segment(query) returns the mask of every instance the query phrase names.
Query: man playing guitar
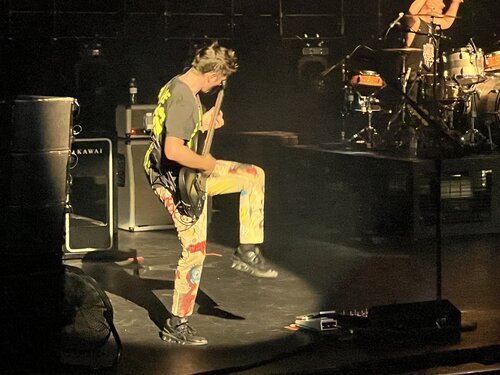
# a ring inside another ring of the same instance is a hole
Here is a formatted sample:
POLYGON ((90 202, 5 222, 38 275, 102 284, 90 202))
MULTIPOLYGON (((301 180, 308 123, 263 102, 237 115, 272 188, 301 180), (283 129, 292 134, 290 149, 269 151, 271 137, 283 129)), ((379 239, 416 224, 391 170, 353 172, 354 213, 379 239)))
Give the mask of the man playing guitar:
POLYGON ((208 341, 203 337, 199 336, 189 324, 188 318, 193 312, 206 252, 207 224, 207 210, 206 201, 199 217, 189 216, 180 195, 178 179, 180 170, 187 167, 205 173, 205 193, 211 196, 221 194, 240 193, 239 217, 240 221, 240 244, 234 253, 232 267, 258 277, 275 278, 279 274, 265 260, 259 247, 263 239, 265 173, 260 167, 231 161, 217 160, 209 153, 201 155, 196 152, 197 135, 199 131, 206 131, 209 124, 215 120, 215 129, 224 125, 222 113, 213 108, 204 114, 198 94, 221 86, 224 81, 237 70, 237 59, 233 51, 215 43, 198 51, 189 69, 173 78, 159 91, 158 102, 153 118, 152 141, 144 159, 144 166, 153 190, 168 210, 176 227, 182 250, 175 274, 175 284, 172 307, 172 317, 168 318, 161 333, 162 339, 185 345, 205 345, 208 341))

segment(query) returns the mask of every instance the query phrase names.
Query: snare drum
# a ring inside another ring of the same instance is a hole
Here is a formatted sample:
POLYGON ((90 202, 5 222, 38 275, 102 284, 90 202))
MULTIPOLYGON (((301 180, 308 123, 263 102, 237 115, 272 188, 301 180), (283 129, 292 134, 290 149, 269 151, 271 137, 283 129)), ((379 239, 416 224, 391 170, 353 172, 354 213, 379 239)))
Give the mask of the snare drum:
MULTIPOLYGON (((462 98, 462 92, 459 85, 452 81, 447 82, 442 75, 436 75, 436 100, 443 103, 455 101, 462 98)), ((424 103, 433 101, 434 97, 434 76, 431 74, 423 75, 419 76, 418 89, 418 101, 424 103)))
POLYGON ((499 72, 500 70, 500 51, 496 51, 485 55, 485 68, 484 70, 489 73, 492 72, 499 72))
POLYGON ((449 52, 445 52, 442 56, 442 62, 444 70, 443 74, 446 80, 456 82, 460 85, 466 86, 476 84, 484 81, 484 55, 482 50, 480 49, 476 52, 471 51, 469 48, 457 48, 459 49, 454 49, 449 52))
POLYGON ((362 96, 369 96, 374 94, 380 90, 385 85, 384 81, 378 72, 366 70, 362 70, 351 78, 350 81, 351 86, 362 96))

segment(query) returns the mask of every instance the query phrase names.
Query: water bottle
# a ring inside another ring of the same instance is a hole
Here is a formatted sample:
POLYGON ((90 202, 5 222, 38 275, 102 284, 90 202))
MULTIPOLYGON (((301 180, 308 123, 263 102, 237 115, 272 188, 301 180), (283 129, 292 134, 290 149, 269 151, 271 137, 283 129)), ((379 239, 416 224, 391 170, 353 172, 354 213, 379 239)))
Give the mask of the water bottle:
POLYGON ((129 85, 130 106, 131 105, 133 105, 137 103, 137 95, 138 91, 136 82, 136 78, 131 78, 129 85))

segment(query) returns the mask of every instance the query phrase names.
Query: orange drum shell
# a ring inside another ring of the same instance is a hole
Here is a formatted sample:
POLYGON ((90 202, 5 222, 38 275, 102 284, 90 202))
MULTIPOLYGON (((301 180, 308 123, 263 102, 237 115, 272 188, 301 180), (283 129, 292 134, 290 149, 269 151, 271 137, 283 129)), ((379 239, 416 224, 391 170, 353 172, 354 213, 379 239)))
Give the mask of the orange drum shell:
POLYGON ((351 85, 356 86, 360 85, 363 86, 368 86, 381 87, 385 84, 383 80, 380 76, 376 75, 366 75, 360 74, 352 77, 350 83, 351 81, 351 85))
POLYGON ((496 51, 489 54, 485 55, 485 70, 486 72, 490 72, 499 71, 500 69, 500 51, 496 51))

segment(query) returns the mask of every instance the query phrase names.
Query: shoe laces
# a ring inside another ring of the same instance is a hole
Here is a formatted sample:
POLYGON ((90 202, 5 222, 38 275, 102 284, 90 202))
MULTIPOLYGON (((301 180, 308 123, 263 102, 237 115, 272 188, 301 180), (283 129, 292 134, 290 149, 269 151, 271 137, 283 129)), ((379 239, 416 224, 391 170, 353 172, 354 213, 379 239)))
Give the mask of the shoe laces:
POLYGON ((175 329, 182 333, 185 333, 193 335, 197 332, 190 326, 188 321, 186 319, 185 321, 181 321, 179 324, 175 326, 175 329))
POLYGON ((243 254, 244 257, 248 259, 251 263, 256 264, 264 263, 265 261, 263 257, 260 252, 260 248, 256 247, 252 250, 250 250, 244 253, 243 254))

